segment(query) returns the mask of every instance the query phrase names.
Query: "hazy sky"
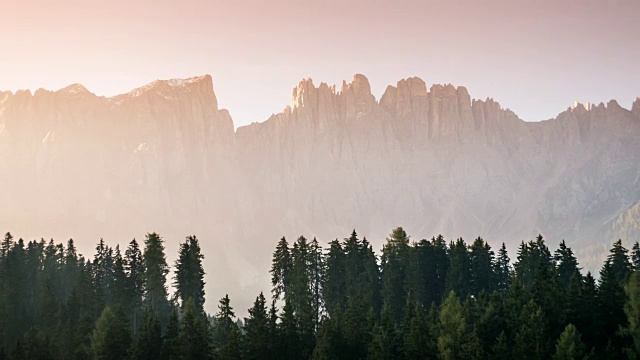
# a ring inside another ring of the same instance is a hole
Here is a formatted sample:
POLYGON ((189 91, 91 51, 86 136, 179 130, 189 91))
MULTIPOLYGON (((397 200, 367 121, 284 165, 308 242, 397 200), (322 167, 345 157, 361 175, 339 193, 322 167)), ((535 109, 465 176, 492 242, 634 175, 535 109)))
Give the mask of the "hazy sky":
POLYGON ((638 0, 611 1, 601 0, 407 1, 348 0, 284 1, 212 1, 58 0, 52 1, 0 0, 0 89, 38 88, 57 89, 78 81, 99 95, 114 95, 159 79, 211 74, 220 105, 230 110, 236 125, 264 120, 290 103, 291 89, 302 78, 311 77, 317 82, 340 83, 358 73, 366 74, 378 99, 387 85, 410 76, 419 76, 429 83, 450 83, 467 86, 472 96, 478 98, 493 97, 528 121, 553 117, 576 100, 598 102, 614 98, 627 108, 640 93, 640 4, 638 0))

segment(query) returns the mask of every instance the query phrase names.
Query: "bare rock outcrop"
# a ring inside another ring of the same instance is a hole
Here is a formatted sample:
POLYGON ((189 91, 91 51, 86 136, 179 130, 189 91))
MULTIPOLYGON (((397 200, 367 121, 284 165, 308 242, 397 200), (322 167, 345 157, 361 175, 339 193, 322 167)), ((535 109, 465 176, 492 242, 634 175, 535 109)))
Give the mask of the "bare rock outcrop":
POLYGON ((474 100, 464 86, 429 85, 419 78, 407 78, 389 86, 377 102, 366 76, 358 74, 338 88, 304 79, 293 89, 291 104, 265 121, 234 129, 230 113, 218 107, 211 76, 157 81, 112 98, 99 97, 77 83, 57 91, 0 92, 0 227, 31 239, 39 237, 76 238, 88 253, 98 238, 122 242, 151 230, 165 234, 170 254, 182 237, 194 233, 201 237, 213 275, 226 268, 239 276, 208 278, 212 299, 222 288, 245 293, 238 299, 249 299, 269 282, 265 276, 272 247, 279 237, 316 236, 323 242, 349 233, 354 227, 379 247, 390 229, 401 224, 416 240, 442 233, 448 237, 484 237, 494 244, 505 242, 513 250, 518 242, 543 233, 554 244, 563 239, 594 261, 582 265, 593 268, 600 265, 601 249, 617 236, 637 237, 640 167, 640 98, 627 111, 614 101, 594 105, 577 103, 551 120, 527 123, 492 99, 474 100))

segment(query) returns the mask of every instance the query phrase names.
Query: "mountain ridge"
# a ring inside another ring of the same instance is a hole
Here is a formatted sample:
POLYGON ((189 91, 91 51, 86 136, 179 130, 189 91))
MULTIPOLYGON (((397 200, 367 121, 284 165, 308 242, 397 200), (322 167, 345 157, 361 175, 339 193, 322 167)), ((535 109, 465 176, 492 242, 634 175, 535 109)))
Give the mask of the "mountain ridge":
POLYGON ((430 85, 415 76, 390 85, 377 101, 366 77, 358 74, 338 88, 304 78, 292 91, 292 101, 284 110, 261 122, 235 128, 229 111, 219 108, 211 76, 156 81, 112 98, 101 97, 76 84, 54 91, 0 92, 0 227, 27 238, 75 238, 81 251, 88 254, 99 237, 121 241, 154 230, 165 236, 169 253, 175 253, 178 241, 188 234, 198 234, 215 273, 224 271, 238 274, 232 277, 208 276, 208 294, 227 288, 234 298, 251 299, 237 293, 267 290, 269 281, 264 275, 274 243, 283 235, 289 238, 303 235, 327 242, 356 228, 379 249, 390 229, 402 224, 417 240, 441 234, 470 240, 480 235, 495 243, 505 242, 513 252, 518 242, 542 233, 553 244, 565 239, 592 270, 599 267, 611 240, 619 236, 628 242, 640 239, 640 100, 636 100, 629 111, 615 102, 570 106, 553 119, 528 123, 493 99, 473 100, 464 86, 430 85))
MULTIPOLYGON (((299 81, 298 85, 292 89, 292 97, 291 104, 284 107, 281 113, 302 105, 297 103, 302 93, 307 93, 312 89, 316 90, 327 89, 337 95, 358 84, 363 84, 367 96, 373 96, 374 101, 380 106, 386 101, 385 97, 393 97, 395 92, 411 91, 411 96, 420 97, 437 91, 439 95, 460 89, 461 93, 469 95, 467 88, 462 85, 454 85, 450 83, 442 84, 433 83, 430 89, 426 89, 426 82, 419 77, 414 76, 398 80, 395 86, 389 83, 379 99, 373 94, 367 77, 357 72, 350 83, 343 79, 341 90, 336 90, 337 86, 322 82, 316 88, 312 78, 305 78, 299 81)), ((57 90, 39 88, 34 91, 30 89, 0 90, 0 101, 4 98, 21 95, 29 95, 34 96, 41 92, 58 94, 69 93, 73 94, 82 93, 87 93, 97 98, 112 101, 128 96, 137 97, 148 91, 165 86, 177 89, 191 89, 190 85, 198 84, 216 99, 215 104, 217 110, 230 110, 223 108, 217 109, 218 104, 211 74, 204 74, 185 78, 158 79, 120 94, 109 96, 97 95, 79 83, 73 83, 57 90)), ((640 95, 632 103, 630 108, 623 107, 614 99, 609 99, 606 103, 602 101, 597 104, 588 102, 584 103, 577 101, 562 111, 558 112, 558 116, 564 112, 574 110, 579 107, 589 111, 596 107, 616 106, 640 116, 640 95)), ((470 98, 471 102, 486 102, 497 103, 501 110, 510 111, 522 121, 527 122, 540 122, 552 120, 558 117, 538 120, 526 120, 522 119, 508 107, 504 107, 491 96, 484 99, 478 98, 470 98)), ((238 128, 267 121, 276 114, 273 114, 266 119, 238 126, 238 128)))

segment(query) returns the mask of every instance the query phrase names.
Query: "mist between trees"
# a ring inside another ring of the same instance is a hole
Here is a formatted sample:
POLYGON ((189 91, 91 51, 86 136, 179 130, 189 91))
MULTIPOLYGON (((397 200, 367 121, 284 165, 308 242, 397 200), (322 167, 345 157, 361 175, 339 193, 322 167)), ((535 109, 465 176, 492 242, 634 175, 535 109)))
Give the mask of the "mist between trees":
POLYGON ((323 248, 316 239, 301 237, 290 243, 283 237, 273 251, 271 268, 272 288, 270 294, 259 293, 245 319, 236 318, 230 297, 221 298, 216 314, 205 313, 204 268, 205 259, 196 236, 190 236, 180 245, 171 280, 162 238, 156 233, 148 233, 142 246, 134 239, 124 248, 113 248, 100 241, 91 260, 77 253, 73 240, 63 243, 15 240, 8 232, 0 244, 0 359, 434 359, 636 359, 640 354, 640 247, 636 241, 631 251, 615 241, 597 279, 590 273, 583 274, 575 256, 563 240, 553 253, 541 237, 521 243, 513 263, 503 243, 495 250, 480 237, 469 244, 462 239, 447 242, 441 235, 428 240, 412 241, 401 227, 392 231, 378 256, 366 238, 360 239, 355 231, 342 241, 336 239, 323 248), (168 286, 173 285, 174 293, 170 297, 168 286))

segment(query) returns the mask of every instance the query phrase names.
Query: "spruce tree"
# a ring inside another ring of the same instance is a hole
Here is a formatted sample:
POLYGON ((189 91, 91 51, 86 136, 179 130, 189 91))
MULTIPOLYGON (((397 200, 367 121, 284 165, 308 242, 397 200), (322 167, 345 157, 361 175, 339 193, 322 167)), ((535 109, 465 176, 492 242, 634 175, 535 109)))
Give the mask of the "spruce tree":
POLYGON ((555 360, 565 360, 584 359, 586 352, 585 346, 581 339, 581 335, 573 324, 568 324, 560 336, 556 344, 555 351, 553 358, 555 360))
POLYGON ((469 289, 470 293, 477 296, 484 291, 490 291, 495 288, 494 283, 496 276, 494 273, 494 253, 488 243, 484 241, 481 237, 477 237, 469 248, 470 278, 469 289))
POLYGON ((466 359, 481 359, 483 355, 482 349, 477 335, 467 322, 464 312, 463 307, 454 292, 450 292, 448 297, 441 306, 439 317, 439 328, 437 344, 439 356, 443 360, 466 359))
POLYGON ((176 360, 181 359, 181 353, 182 351, 180 333, 180 323, 177 312, 176 308, 172 307, 167 326, 163 338, 162 355, 161 360, 176 360))
POLYGON ((218 311, 215 316, 215 331, 214 336, 218 359, 236 359, 240 357, 239 330, 234 319, 235 315, 231 306, 229 296, 225 295, 220 301, 218 307, 218 311))
POLYGON ((143 304, 144 290, 144 267, 142 253, 135 238, 129 244, 125 252, 124 261, 124 267, 126 274, 126 302, 132 324, 132 329, 134 334, 137 332, 143 304))
MULTIPOLYGON (((183 308, 183 315, 180 327, 179 337, 180 349, 180 359, 185 360, 205 360, 210 358, 208 327, 206 321, 202 316, 200 311, 195 307, 195 303, 193 299, 189 298, 183 308)), ((219 359, 234 359, 227 356, 229 351, 227 343, 225 346, 219 349, 219 359)), ((239 359, 239 356, 234 358, 239 359)))
POLYGON ((400 227, 394 229, 387 239, 387 241, 383 248, 381 261, 384 305, 389 313, 390 318, 394 324, 399 323, 403 317, 405 306, 407 302, 407 290, 408 278, 407 267, 410 254, 409 237, 405 231, 400 227))
MULTIPOLYGON (((607 340, 612 338, 616 331, 621 327, 626 326, 626 318, 624 310, 625 299, 624 286, 628 279, 631 269, 631 265, 627 256, 628 250, 623 247, 619 239, 614 244, 600 272, 600 276, 597 296, 598 302, 598 317, 597 321, 600 334, 599 338, 601 346, 606 344, 607 340)), ((613 346, 617 346, 616 342, 613 346)))
POLYGON ((437 359, 437 339, 434 335, 429 324, 427 312, 425 308, 419 304, 415 307, 414 316, 409 319, 408 325, 405 331, 403 345, 404 358, 408 360, 411 359, 437 359))
POLYGON ((632 247, 631 254, 632 266, 633 270, 638 271, 640 270, 640 245, 637 240, 633 245, 632 247))
POLYGON ((554 255, 554 258, 556 262, 558 274, 563 285, 569 284, 571 278, 575 275, 580 275, 580 269, 578 266, 578 262, 571 248, 567 247, 563 239, 559 246, 554 255))
POLYGON ((144 269, 144 280, 146 292, 145 297, 145 303, 156 315, 162 324, 166 324, 170 315, 170 305, 167 296, 166 277, 169 271, 164 250, 163 240, 157 233, 150 233, 146 235, 145 244, 145 249, 143 257, 144 269))
POLYGON ((346 281, 344 275, 346 271, 346 261, 344 252, 341 244, 337 239, 330 242, 330 246, 326 255, 325 272, 325 276, 323 284, 323 290, 322 294, 324 299, 324 303, 328 314, 331 317, 335 315, 340 311, 344 310, 347 298, 346 291, 346 281))
POLYGON ((304 350, 301 343, 297 320, 294 313, 294 307, 290 300, 286 298, 278 330, 278 353, 280 358, 286 360, 291 360, 302 359, 304 350))
POLYGON ((498 254, 494 263, 495 271, 494 271, 496 278, 494 282, 497 290, 505 290, 510 286, 512 270, 510 260, 504 241, 498 251, 498 254))
POLYGON ((270 332, 269 320, 269 316, 267 312, 266 300, 262 291, 256 299, 252 308, 248 310, 249 317, 245 319, 246 357, 249 360, 271 359, 273 354, 272 343, 276 334, 270 332))
POLYGON ((107 306, 103 311, 97 321, 91 337, 91 349, 94 359, 99 360, 120 360, 126 358, 131 340, 129 325, 126 320, 126 316, 122 311, 114 310, 107 306))
POLYGON ((289 293, 289 288, 291 280, 291 275, 293 264, 288 243, 283 236, 280 241, 279 241, 273 254, 272 266, 270 271, 272 278, 272 295, 275 300, 280 299, 282 295, 286 298, 289 293))
POLYGON ((545 315, 541 307, 536 304, 532 299, 521 309, 520 317, 515 329, 516 330, 515 341, 512 355, 516 358, 522 358, 542 360, 549 357, 549 340, 547 337, 547 325, 545 319, 545 315))
POLYGON ((640 272, 635 272, 634 270, 625 286, 626 301, 624 309, 626 315, 627 325, 623 329, 621 333, 631 338, 632 342, 632 346, 630 346, 625 350, 629 358, 636 358, 640 357, 640 272))
POLYGON ((199 312, 203 312, 205 298, 204 281, 205 272, 202 264, 203 256, 196 236, 188 236, 185 242, 180 245, 179 253, 179 257, 175 264, 176 271, 175 272, 174 284, 176 291, 176 296, 180 299, 183 306, 189 298, 194 299, 194 305, 199 312))
POLYGON ((131 353, 131 360, 152 360, 161 359, 162 355, 163 343, 161 325, 153 312, 148 307, 145 311, 139 331, 134 343, 131 353))

